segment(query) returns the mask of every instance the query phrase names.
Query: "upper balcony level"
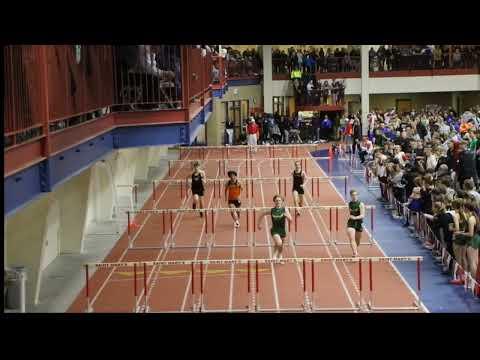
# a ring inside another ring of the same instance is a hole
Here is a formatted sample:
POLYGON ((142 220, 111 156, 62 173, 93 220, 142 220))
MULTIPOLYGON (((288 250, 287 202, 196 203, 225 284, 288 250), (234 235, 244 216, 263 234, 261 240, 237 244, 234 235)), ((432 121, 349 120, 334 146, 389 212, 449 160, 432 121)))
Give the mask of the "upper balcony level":
MULTIPOLYGON (((432 48, 409 46, 371 47, 369 54, 369 74, 370 78, 393 77, 472 75, 478 75, 480 67, 480 46, 465 46, 443 45, 432 48)), ((273 80, 289 80, 293 70, 298 69, 304 74, 313 76, 317 79, 332 79, 337 78, 350 79, 361 78, 360 50, 356 47, 337 47, 336 49, 319 47, 312 47, 308 49, 297 49, 293 47, 289 49, 275 49, 272 53, 272 72, 273 80)))
POLYGON ((216 73, 213 54, 194 46, 165 45, 101 46, 67 45, 63 46, 27 45, 23 46, 9 46, 4 48, 4 72, 5 80, 4 135, 5 177, 117 127, 181 123, 189 124, 209 101, 212 95, 212 78, 216 73))

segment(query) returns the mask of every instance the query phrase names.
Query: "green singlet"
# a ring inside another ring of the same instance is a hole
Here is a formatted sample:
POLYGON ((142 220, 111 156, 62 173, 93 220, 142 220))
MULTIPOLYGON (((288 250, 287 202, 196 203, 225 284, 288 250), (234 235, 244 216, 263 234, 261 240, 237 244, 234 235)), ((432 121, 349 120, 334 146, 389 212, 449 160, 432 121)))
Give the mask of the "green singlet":
MULTIPOLYGON (((468 245, 471 241, 472 239, 473 238, 468 235, 462 234, 456 234, 454 239, 453 241, 456 245, 460 246, 464 246, 468 245)), ((461 215, 459 221, 459 230, 464 232, 468 231, 468 225, 469 227, 468 221, 465 217, 461 215)))
POLYGON ((285 215, 285 208, 277 208, 275 207, 271 209, 271 213, 272 223, 271 234, 272 236, 276 234, 278 234, 281 238, 285 238, 286 236, 285 223, 286 216, 285 215))
MULTIPOLYGON (((355 216, 359 216, 360 214, 360 206, 361 202, 359 201, 350 201, 349 204, 350 215, 355 216)), ((363 225, 363 220, 355 220, 349 219, 347 223, 347 227, 352 228, 353 228, 358 232, 362 232, 363 230, 362 223, 363 225)))

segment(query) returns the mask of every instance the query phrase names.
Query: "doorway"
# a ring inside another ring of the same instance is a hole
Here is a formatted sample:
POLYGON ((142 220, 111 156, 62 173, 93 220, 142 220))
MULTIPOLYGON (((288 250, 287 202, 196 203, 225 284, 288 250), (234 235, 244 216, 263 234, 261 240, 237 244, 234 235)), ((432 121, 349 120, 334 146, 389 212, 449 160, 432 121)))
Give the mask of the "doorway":
POLYGON ((246 140, 245 127, 249 114, 249 100, 245 99, 246 100, 240 100, 226 101, 225 104, 226 115, 225 120, 232 120, 234 125, 234 143, 240 143, 245 138, 246 140))
POLYGON ((396 102, 396 107, 397 113, 402 114, 406 113, 410 113, 412 110, 412 100, 410 99, 397 99, 396 102))
POLYGON ((354 114, 360 111, 361 109, 361 105, 359 101, 349 101, 348 104, 348 113, 350 114, 354 114))
POLYGON ((287 96, 273 96, 273 114, 277 113, 277 111, 280 116, 290 116, 290 100, 294 98, 293 97, 287 96))

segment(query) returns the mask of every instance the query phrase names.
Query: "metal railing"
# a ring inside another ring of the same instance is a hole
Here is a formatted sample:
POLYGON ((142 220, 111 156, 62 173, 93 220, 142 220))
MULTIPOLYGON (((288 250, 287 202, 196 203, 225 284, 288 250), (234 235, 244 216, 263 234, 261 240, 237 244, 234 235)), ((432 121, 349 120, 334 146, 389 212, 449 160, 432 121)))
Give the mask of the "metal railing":
POLYGON ((202 50, 185 45, 142 45, 120 46, 98 45, 61 45, 49 46, 43 45, 31 46, 18 45, 4 47, 5 99, 4 117, 5 121, 4 137, 6 149, 31 141, 43 138, 47 145, 42 147, 47 157, 49 152, 48 142, 49 133, 62 131, 72 126, 99 119, 113 111, 137 111, 171 109, 188 109, 190 103, 200 99, 202 105, 209 94, 209 90, 213 75, 213 59, 211 53, 202 53, 202 50))
MULTIPOLYGON (((316 57, 313 63, 302 64, 300 68, 302 72, 311 74, 320 73, 345 72, 360 72, 360 56, 337 57, 331 56, 325 56, 327 57, 320 58, 316 57)), ((272 58, 272 62, 273 74, 286 74, 290 75, 293 70, 298 66, 296 59, 280 58, 272 58)))
POLYGON ((455 55, 455 52, 449 53, 442 52, 440 57, 435 56, 434 53, 430 54, 397 54, 389 57, 384 56, 380 57, 377 55, 369 58, 369 69, 371 72, 384 71, 401 71, 424 70, 471 69, 476 69, 480 68, 480 54, 473 52, 461 52, 459 56, 455 55))
POLYGON ((126 111, 171 109, 181 107, 182 103, 181 82, 182 78, 181 69, 181 49, 179 45, 131 45, 127 46, 115 46, 114 52, 115 96, 115 109, 126 111))
POLYGON ((230 58, 227 63, 227 73, 229 78, 246 77, 255 77, 262 76, 263 72, 263 64, 256 58, 239 58, 241 59, 234 58, 230 58))

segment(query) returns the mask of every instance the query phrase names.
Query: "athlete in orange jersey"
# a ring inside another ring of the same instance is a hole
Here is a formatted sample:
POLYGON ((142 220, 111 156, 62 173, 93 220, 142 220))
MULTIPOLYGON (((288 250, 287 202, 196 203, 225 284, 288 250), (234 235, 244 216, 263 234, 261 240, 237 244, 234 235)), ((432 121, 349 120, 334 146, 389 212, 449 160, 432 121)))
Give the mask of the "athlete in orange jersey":
MULTIPOLYGON (((226 184, 225 189, 225 196, 228 201, 228 207, 233 209, 234 208, 240 208, 241 204, 240 198, 242 187, 240 183, 237 178, 237 173, 234 171, 229 171, 228 173, 229 179, 226 184)), ((237 229, 240 225, 239 219, 240 217, 240 211, 231 211, 231 215, 234 221, 234 225, 237 229)))

